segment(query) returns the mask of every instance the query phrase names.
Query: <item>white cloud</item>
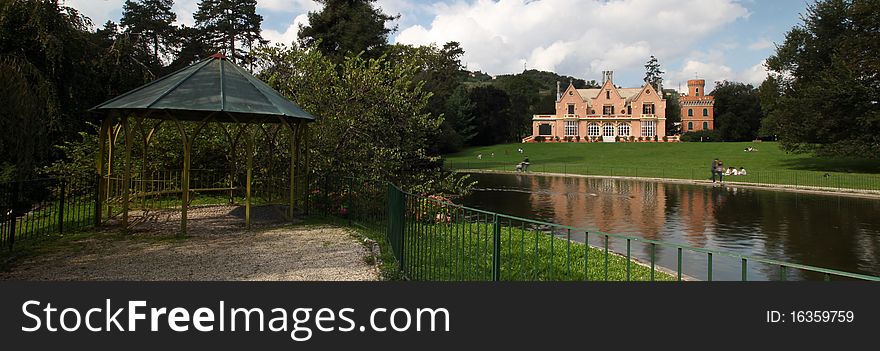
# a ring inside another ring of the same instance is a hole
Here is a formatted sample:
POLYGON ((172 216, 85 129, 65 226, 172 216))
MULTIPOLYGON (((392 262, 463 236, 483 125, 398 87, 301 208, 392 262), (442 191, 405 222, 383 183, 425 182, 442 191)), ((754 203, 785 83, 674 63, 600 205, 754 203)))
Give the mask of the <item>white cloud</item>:
POLYGON ((308 25, 308 19, 307 14, 298 15, 283 33, 275 30, 267 29, 262 31, 262 34, 265 39, 269 40, 270 45, 279 44, 283 44, 289 46, 297 39, 298 30, 300 25, 308 25))
POLYGON ((751 44, 747 47, 751 50, 760 50, 768 48, 770 48, 773 44, 769 39, 765 38, 761 38, 751 44))
POLYGON ((418 45, 459 41, 466 52, 463 59, 471 70, 482 70, 492 74, 522 71, 523 61, 527 62, 528 67, 587 77, 597 77, 600 71, 611 69, 619 71, 642 70, 645 61, 652 54, 663 62, 672 62, 687 54, 693 45, 725 25, 740 18, 748 17, 749 13, 743 6, 732 0, 672 0, 662 1, 640 0, 604 1, 594 0, 501 0, 497 1, 481 0, 472 1, 456 0, 452 2, 431 5, 426 8, 434 17, 430 25, 413 25, 401 30, 395 42, 418 45))
POLYGON ((125 0, 62 0, 60 4, 74 8, 79 12, 91 19, 95 27, 100 28, 109 20, 115 22, 119 21, 119 15, 123 7, 125 0))
POLYGON ((736 71, 726 64, 723 56, 712 54, 695 53, 686 60, 681 70, 669 72, 669 79, 666 80, 666 87, 678 89, 683 93, 687 92, 687 80, 692 79, 704 79, 706 82, 706 89, 711 90, 714 86, 715 82, 724 80, 740 82, 756 86, 760 85, 767 76, 768 72, 764 66, 764 60, 754 65, 740 71, 736 71))
POLYGON ((280 12, 301 12, 306 13, 310 11, 315 11, 321 8, 321 5, 315 1, 311 0, 257 0, 257 8, 280 12))

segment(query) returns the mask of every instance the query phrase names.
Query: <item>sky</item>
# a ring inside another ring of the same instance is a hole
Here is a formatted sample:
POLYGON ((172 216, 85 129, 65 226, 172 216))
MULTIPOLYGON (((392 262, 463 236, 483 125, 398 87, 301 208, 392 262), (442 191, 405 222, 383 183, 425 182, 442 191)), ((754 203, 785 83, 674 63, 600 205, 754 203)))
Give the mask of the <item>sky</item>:
MULTIPOLYGON (((767 76, 763 61, 775 52, 775 44, 781 44, 788 30, 798 24, 810 0, 457 0, 431 1, 377 0, 375 4, 388 14, 401 16, 392 24, 398 27, 390 39, 392 43, 420 45, 458 41, 466 52, 461 62, 471 71, 482 71, 492 75, 522 72, 524 68, 552 71, 560 74, 601 81, 601 71, 614 70, 614 84, 625 87, 637 87, 643 84, 645 65, 651 55, 656 56, 664 72, 664 87, 687 91, 687 79, 705 79, 710 90, 713 82, 723 80, 737 81, 758 85, 767 76)), ((258 0, 257 12, 263 16, 263 36, 274 43, 290 44, 295 40, 298 26, 307 23, 307 12, 320 10, 321 5, 311 0, 258 0)), ((60 0, 66 5, 77 9, 99 26, 108 20, 119 21, 125 0, 60 0)), ((193 25, 192 14, 197 10, 198 0, 174 0, 174 8, 180 24, 193 25)))

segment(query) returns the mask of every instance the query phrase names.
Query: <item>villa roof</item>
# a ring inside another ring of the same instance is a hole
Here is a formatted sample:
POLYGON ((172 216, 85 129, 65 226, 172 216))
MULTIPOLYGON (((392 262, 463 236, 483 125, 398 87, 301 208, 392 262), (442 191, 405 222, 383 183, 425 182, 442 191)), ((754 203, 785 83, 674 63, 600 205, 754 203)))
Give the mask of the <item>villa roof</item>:
MULTIPOLYGON (((631 101, 641 92, 643 88, 618 88, 617 90, 621 96, 625 99, 627 103, 631 101)), ((597 97, 603 89, 597 88, 591 88, 589 89, 576 89, 577 91, 586 102, 591 103, 591 100, 597 97)))

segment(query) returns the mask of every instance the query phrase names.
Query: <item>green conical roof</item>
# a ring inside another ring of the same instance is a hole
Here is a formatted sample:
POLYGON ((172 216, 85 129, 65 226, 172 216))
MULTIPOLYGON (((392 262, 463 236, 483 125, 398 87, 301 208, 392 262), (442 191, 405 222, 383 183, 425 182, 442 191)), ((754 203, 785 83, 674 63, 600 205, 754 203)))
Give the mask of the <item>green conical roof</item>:
POLYGON ((279 118, 312 121, 316 118, 302 109, 248 72, 220 54, 216 54, 182 69, 139 87, 94 107, 92 111, 100 113, 116 113, 143 116, 150 118, 164 119, 172 117, 182 120, 200 121, 210 116, 219 121, 230 122, 280 122, 279 118))

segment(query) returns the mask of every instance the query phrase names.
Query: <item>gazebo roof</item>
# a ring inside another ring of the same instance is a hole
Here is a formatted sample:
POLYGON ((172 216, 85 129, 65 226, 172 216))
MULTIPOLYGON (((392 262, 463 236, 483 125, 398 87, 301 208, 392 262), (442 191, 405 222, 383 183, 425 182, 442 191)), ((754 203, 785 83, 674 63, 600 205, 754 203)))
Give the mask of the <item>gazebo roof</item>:
POLYGON ((92 112, 142 116, 147 118, 164 119, 175 118, 181 120, 200 121, 210 117, 223 122, 261 122, 276 123, 284 119, 291 121, 296 120, 314 121, 315 117, 292 102, 242 68, 218 53, 182 69, 139 87, 92 108, 92 112))

